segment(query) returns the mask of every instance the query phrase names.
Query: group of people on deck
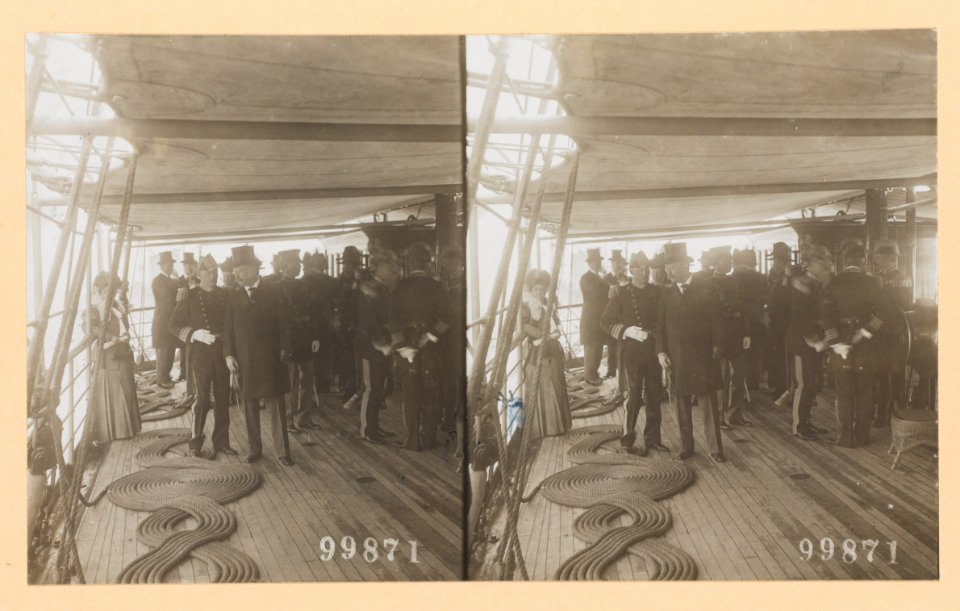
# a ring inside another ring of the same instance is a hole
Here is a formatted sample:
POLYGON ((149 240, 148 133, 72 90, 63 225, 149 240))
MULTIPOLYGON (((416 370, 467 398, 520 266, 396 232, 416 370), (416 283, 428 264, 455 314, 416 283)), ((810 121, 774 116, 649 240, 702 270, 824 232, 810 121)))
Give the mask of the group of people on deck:
MULTIPOLYGON (((230 399, 234 392, 244 413, 249 447, 246 462, 262 458, 260 411, 267 411, 274 453, 283 465, 294 465, 288 435, 308 429, 320 429, 321 398, 339 395, 346 410, 359 406, 360 439, 376 445, 398 435, 379 426, 379 414, 393 388, 398 389, 405 428, 401 448, 417 451, 435 448, 439 436, 452 443, 462 408, 463 336, 463 256, 455 247, 447 249, 439 261, 445 281, 437 280, 433 250, 423 242, 415 242, 404 252, 403 265, 394 252, 382 247, 371 252, 366 268, 360 250, 350 245, 343 252, 338 277, 329 276, 326 255, 285 249, 274 256, 274 274, 264 277, 252 245, 234 247, 230 257, 218 263, 210 254, 197 261, 191 252, 184 255, 181 275, 175 274, 173 252, 159 253, 160 272, 151 282, 155 303, 152 333, 157 362, 156 385, 163 390, 174 387, 172 375, 175 351, 180 350, 180 378, 193 401, 193 422, 189 449, 194 456, 203 456, 207 415, 213 412, 212 452, 237 455, 230 442, 230 399)), ((141 430, 125 312, 110 317, 113 328, 102 351, 105 356, 125 345, 123 382, 96 407, 94 423, 104 423, 94 441, 128 438, 141 430)), ((101 274, 96 281, 109 285, 109 274, 101 274)))
MULTIPOLYGON (((793 252, 782 241, 773 246, 771 269, 766 277, 756 270, 757 256, 753 249, 734 251, 726 245, 703 252, 700 271, 693 274, 685 243, 668 243, 652 260, 642 251, 633 253, 628 263, 618 250, 611 257, 611 273, 604 273, 599 249, 587 250, 588 271, 579 279, 583 302, 579 331, 584 357, 584 383, 600 386, 603 350, 607 347, 607 377, 618 377, 617 397, 625 406, 624 430, 620 442, 623 450, 646 457, 651 450, 669 451, 661 436, 661 403, 666 393, 676 410, 680 434, 679 460, 694 454, 693 405, 699 408, 708 452, 715 462, 725 462, 721 430, 754 425, 747 414, 750 395, 759 392, 771 393, 779 406, 793 400, 792 434, 811 442, 830 432, 813 424, 810 411, 822 386, 827 361, 836 386, 837 446, 856 447, 869 443, 871 428, 889 426, 893 406, 904 407, 903 371, 889 355, 886 322, 913 305, 911 278, 898 270, 899 249, 895 240, 883 240, 874 245, 873 261, 879 272, 866 273, 866 248, 856 239, 843 245, 839 272, 827 247, 807 243, 799 250, 799 264, 791 264, 793 252), (642 407, 647 409, 641 444, 636 443, 638 417, 642 407), (767 387, 760 386, 765 371, 767 387)), ((535 351, 541 351, 548 364, 542 368, 537 392, 525 387, 526 414, 537 436, 560 435, 570 428, 570 415, 563 370, 563 352, 546 325, 537 325, 537 287, 542 271, 528 275, 529 306, 525 297, 524 330, 535 351)))

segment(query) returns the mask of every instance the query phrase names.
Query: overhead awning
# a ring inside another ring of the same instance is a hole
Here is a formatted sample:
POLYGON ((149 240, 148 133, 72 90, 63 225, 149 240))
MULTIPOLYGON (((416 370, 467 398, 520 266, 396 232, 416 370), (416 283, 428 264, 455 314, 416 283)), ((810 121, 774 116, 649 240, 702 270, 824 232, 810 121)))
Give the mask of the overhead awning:
MULTIPOLYGON (((190 235, 259 229, 283 231, 331 225, 430 200, 436 192, 462 191, 462 91, 458 37, 103 36, 94 41, 104 80, 103 97, 117 113, 117 120, 36 125, 36 129, 119 135, 131 141, 139 153, 130 223, 139 227, 138 237, 190 235)), ((127 171, 119 169, 107 181, 103 212, 107 217, 116 216, 127 171)), ((83 201, 89 202, 93 187, 86 187, 83 201)))
MULTIPOLYGON (((558 37, 554 48, 560 74, 557 93, 569 117, 550 119, 549 123, 568 123, 581 155, 571 229, 572 233, 761 220, 783 216, 879 184, 905 186, 922 177, 929 185, 936 173, 936 34, 931 30, 817 32, 558 37), (750 194, 731 193, 732 188, 758 186, 750 194), (611 198, 589 195, 597 191, 616 192, 611 198)), ((548 181, 545 218, 558 222, 567 174, 559 170, 548 181)))

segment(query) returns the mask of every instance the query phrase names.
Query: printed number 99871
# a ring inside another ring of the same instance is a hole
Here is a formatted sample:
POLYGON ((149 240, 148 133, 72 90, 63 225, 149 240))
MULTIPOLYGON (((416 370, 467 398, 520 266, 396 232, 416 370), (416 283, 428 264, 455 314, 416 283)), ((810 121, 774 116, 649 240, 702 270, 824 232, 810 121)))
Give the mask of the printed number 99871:
MULTIPOLYGON (((362 541, 362 549, 358 549, 357 540, 350 536, 343 536, 339 543, 331 536, 325 536, 320 541, 319 547, 321 553, 319 558, 323 561, 329 561, 335 558, 339 549, 339 558, 346 560, 351 560, 359 553, 367 563, 378 562, 381 558, 380 542, 370 536, 362 541)), ((400 540, 392 538, 383 539, 383 557, 390 562, 395 562, 400 540)), ((410 547, 409 563, 420 563, 417 556, 418 548, 418 542, 414 540, 405 541, 410 547)))
MULTIPOLYGON (((874 539, 861 540, 859 549, 856 541, 852 539, 845 539, 840 543, 838 551, 837 544, 830 538, 824 538, 819 541, 819 556, 821 560, 828 561, 838 557, 845 563, 852 564, 858 560, 858 549, 865 552, 866 562, 874 563, 874 553, 880 542, 874 539)), ((799 542, 799 550, 803 560, 810 561, 816 552, 813 542, 809 538, 805 538, 799 542)), ((896 540, 887 542, 889 553, 888 564, 896 564, 897 544, 896 540)))

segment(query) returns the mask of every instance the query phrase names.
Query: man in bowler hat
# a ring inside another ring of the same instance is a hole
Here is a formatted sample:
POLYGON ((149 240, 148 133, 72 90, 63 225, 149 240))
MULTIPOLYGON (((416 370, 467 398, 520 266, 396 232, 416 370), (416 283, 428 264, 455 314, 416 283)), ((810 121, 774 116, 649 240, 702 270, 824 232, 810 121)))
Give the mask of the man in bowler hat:
POLYGON ((717 462, 725 462, 720 433, 717 393, 723 386, 720 363, 723 358, 724 334, 718 292, 708 273, 702 272, 695 277, 691 276, 690 269, 691 258, 687 256, 685 243, 670 243, 665 246, 664 258, 666 272, 672 285, 663 289, 661 293, 656 339, 658 358, 662 368, 669 370, 672 383, 672 400, 676 403, 681 437, 681 450, 676 457, 681 460, 690 457, 694 451, 691 396, 696 396, 698 406, 701 410, 704 432, 711 457, 717 462))
POLYGON ((283 303, 282 294, 276 284, 263 282, 259 272, 261 264, 254 254, 253 247, 244 245, 232 249, 234 270, 241 287, 228 296, 224 329, 224 352, 229 369, 240 376, 240 397, 243 404, 250 447, 247 463, 257 461, 262 455, 259 400, 269 414, 274 448, 281 463, 290 466, 294 464, 290 456, 288 433, 286 426, 284 395, 290 388, 286 362, 291 354, 290 326, 283 303))

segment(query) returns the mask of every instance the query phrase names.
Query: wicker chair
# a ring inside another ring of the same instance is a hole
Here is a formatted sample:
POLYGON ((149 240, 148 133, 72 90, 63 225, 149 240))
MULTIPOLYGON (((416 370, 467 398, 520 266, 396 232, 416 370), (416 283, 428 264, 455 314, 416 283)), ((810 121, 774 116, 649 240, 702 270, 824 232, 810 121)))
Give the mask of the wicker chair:
POLYGON ((896 450, 896 454, 891 468, 895 469, 903 452, 922 445, 938 448, 938 420, 937 412, 933 410, 895 410, 891 420, 892 439, 888 454, 896 450))

